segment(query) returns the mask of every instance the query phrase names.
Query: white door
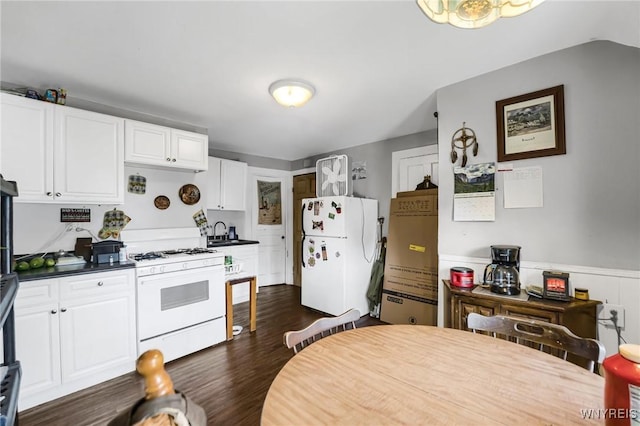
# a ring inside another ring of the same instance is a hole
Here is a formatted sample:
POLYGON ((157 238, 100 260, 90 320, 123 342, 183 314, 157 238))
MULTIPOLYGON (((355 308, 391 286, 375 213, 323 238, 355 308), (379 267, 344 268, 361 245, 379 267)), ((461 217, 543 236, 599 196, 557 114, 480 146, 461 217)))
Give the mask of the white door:
MULTIPOLYGON (((21 362, 22 374, 20 386, 20 396, 22 400, 36 393, 59 387, 61 382, 60 367, 59 313, 58 302, 48 302, 37 306, 23 307, 16 307, 15 311, 16 337, 16 357, 21 362)), ((29 290, 29 295, 33 294, 33 290, 29 290)))
POLYGON ((421 147, 392 153, 392 197, 396 197, 397 192, 407 191, 411 191, 415 190, 416 186, 423 181, 424 176, 431 175, 431 182, 437 185, 438 179, 438 145, 428 145, 430 146, 421 147))
POLYGON ((339 315, 345 311, 345 275, 344 270, 345 266, 346 240, 342 238, 327 238, 319 236, 307 236, 302 243, 303 259, 301 294, 301 301, 302 305, 333 315, 339 315), (340 252, 342 256, 337 255, 340 252))
POLYGON ((107 115, 66 107, 56 106, 55 112, 54 167, 54 179, 55 197, 59 203, 89 203, 122 204, 124 200, 124 119, 107 115))
POLYGON ((0 111, 1 151, 0 170, 5 179, 19 182, 19 197, 15 198, 15 202, 51 201, 53 197, 53 124, 54 108, 53 104, 6 94, 0 94, 2 105, 0 111))
POLYGON ((322 197, 324 198, 306 199, 301 200, 305 206, 303 215, 302 224, 305 234, 310 235, 321 235, 335 237, 345 237, 347 233, 345 215, 343 211, 346 207, 346 202, 345 197, 322 197))
POLYGON ((171 160, 170 156, 171 152, 170 145, 170 128, 132 120, 125 120, 125 161, 140 164, 150 164, 154 165, 165 166, 169 164, 171 160))
POLYGON ((236 161, 222 159, 220 164, 221 202, 222 210, 244 211, 246 208, 246 199, 247 163, 236 161))
POLYGON ((252 194, 250 202, 251 210, 250 219, 253 238, 260 242, 259 247, 258 286, 272 285, 285 283, 285 276, 287 256, 286 249, 286 216, 285 212, 289 210, 289 204, 291 189, 291 177, 277 176, 278 170, 268 171, 261 169, 257 171, 251 171, 251 190, 247 193, 252 194), (258 182, 270 183, 269 187, 273 189, 279 185, 278 193, 267 194, 258 192, 258 182))
POLYGON ((91 302, 69 302, 61 305, 60 324, 62 371, 62 378, 67 381, 89 376, 134 359, 136 355, 135 336, 133 329, 130 325, 136 321, 131 312, 130 305, 131 297, 125 294, 120 297, 91 302))
POLYGON ((207 170, 208 166, 208 135, 174 129, 171 129, 171 161, 173 166, 197 170, 207 170))

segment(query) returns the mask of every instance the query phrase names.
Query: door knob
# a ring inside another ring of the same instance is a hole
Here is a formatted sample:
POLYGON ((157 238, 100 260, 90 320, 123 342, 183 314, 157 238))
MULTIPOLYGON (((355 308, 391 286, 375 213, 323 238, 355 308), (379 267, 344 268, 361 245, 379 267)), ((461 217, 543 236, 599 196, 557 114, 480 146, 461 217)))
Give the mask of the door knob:
POLYGON ((172 160, 169 158, 170 157, 166 158, 166 161, 170 162, 172 160))
POLYGON ((60 197, 62 194, 58 192, 56 192, 55 195, 56 197, 60 197))
POLYGON ((51 314, 56 314, 57 312, 57 310, 53 309, 51 310, 51 314))
POLYGON ((52 196, 52 191, 51 193, 50 191, 45 194, 48 196, 52 196))
POLYGON ((65 308, 61 308, 61 312, 65 312, 68 310, 65 308))
POLYGON ((174 158, 170 161, 175 162, 176 162, 176 159, 174 158))
POLYGON ((285 236, 281 236, 281 239, 285 239, 285 236))

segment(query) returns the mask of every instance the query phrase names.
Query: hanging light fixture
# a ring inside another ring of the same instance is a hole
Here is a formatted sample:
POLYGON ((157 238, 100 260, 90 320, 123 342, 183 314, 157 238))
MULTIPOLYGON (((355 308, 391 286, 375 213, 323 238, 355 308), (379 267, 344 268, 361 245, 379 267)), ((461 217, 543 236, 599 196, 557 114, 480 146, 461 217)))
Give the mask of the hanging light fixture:
POLYGON ((281 105, 292 108, 301 106, 305 104, 314 96, 315 92, 314 87, 307 83, 297 80, 278 80, 270 85, 269 90, 272 97, 281 105))
POLYGON ((433 21, 439 23, 448 23, 454 26, 462 28, 480 28, 490 24, 498 19, 502 17, 514 17, 533 9, 545 0, 417 0, 417 3, 424 13, 433 21))

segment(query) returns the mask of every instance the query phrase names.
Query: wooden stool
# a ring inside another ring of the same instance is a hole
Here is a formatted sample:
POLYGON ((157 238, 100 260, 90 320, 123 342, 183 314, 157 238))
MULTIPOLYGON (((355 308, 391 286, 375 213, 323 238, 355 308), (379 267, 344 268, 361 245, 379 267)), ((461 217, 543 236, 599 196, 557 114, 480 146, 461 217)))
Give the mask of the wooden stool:
POLYGON ((246 277, 228 280, 226 282, 226 324, 227 340, 233 340, 233 308, 232 285, 248 282, 250 283, 250 332, 256 331, 256 301, 257 297, 256 280, 256 276, 246 276, 246 277))

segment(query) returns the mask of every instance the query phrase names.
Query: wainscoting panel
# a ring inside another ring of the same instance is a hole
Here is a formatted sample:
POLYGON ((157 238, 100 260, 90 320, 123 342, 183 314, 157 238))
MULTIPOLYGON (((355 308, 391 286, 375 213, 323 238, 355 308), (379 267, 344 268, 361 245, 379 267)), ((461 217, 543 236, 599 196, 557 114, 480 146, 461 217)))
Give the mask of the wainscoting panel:
MULTIPOLYGON (((521 262, 520 271, 523 288, 527 285, 535 285, 542 286, 543 282, 542 272, 546 270, 556 270, 570 273, 569 281, 572 295, 575 288, 583 288, 588 289, 590 298, 606 303, 624 306, 625 326, 621 333, 627 343, 640 343, 640 271, 620 270, 539 262, 521 262)), ((438 325, 443 327, 443 315, 445 304, 443 298, 442 279, 449 279, 450 268, 456 266, 462 266, 474 269, 476 283, 482 283, 485 266, 491 261, 488 259, 439 254, 439 275, 440 281, 438 315, 438 325)), ((618 339, 615 331, 608 320, 609 313, 603 311, 603 304, 598 309, 598 332, 599 340, 606 346, 607 356, 617 353, 618 349, 618 339)))

